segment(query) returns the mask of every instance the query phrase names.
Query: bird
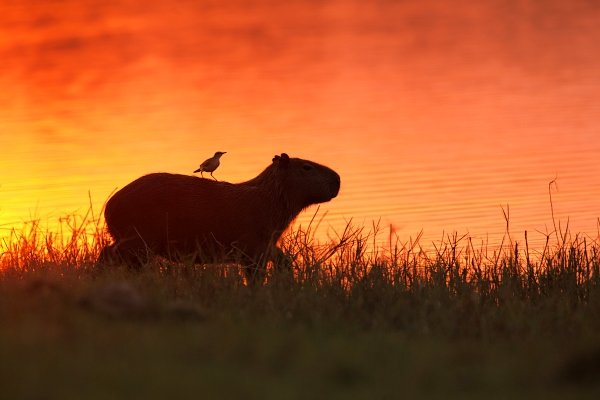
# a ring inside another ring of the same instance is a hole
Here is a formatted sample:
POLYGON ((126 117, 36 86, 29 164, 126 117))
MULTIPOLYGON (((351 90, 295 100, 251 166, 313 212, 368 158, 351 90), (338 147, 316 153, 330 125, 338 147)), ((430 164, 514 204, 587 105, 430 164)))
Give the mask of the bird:
POLYGON ((216 151, 214 156, 204 161, 199 167, 199 168, 194 171, 194 173, 200 172, 203 178, 203 172, 209 172, 213 179, 218 180, 213 176, 213 172, 217 169, 220 164, 220 157, 227 152, 216 151))

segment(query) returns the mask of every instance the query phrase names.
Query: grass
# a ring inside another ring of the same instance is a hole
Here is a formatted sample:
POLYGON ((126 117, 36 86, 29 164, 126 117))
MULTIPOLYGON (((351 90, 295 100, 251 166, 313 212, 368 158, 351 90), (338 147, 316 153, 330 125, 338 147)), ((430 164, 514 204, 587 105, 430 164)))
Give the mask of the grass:
POLYGON ((437 398, 560 398, 565 396, 594 399, 600 392, 600 247, 598 239, 569 234, 568 230, 549 235, 545 247, 536 253, 527 246, 526 233, 521 245, 508 236, 499 248, 476 247, 469 238, 450 235, 425 252, 418 242, 390 241, 385 248, 377 244, 377 230, 348 226, 338 237, 323 245, 315 241, 313 228, 288 232, 281 242, 282 248, 294 261, 293 272, 270 272, 262 285, 247 285, 237 265, 185 265, 156 260, 137 273, 121 265, 100 272, 94 261, 108 237, 92 212, 85 216, 63 218, 58 233, 42 232, 36 222, 26 224, 20 232, 15 230, 0 243, 0 379, 3 397, 80 399, 193 397, 220 398, 437 398))

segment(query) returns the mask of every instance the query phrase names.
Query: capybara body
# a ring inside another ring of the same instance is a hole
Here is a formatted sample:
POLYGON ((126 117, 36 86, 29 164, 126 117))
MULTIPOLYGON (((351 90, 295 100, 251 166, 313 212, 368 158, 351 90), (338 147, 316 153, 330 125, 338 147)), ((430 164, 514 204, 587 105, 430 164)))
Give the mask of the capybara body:
POLYGON ((340 186, 340 177, 335 171, 319 164, 298 158, 290 158, 285 153, 274 157, 272 163, 256 177, 246 182, 236 184, 183 175, 164 173, 155 173, 143 176, 125 186, 110 198, 105 207, 105 218, 108 229, 115 243, 104 250, 100 260, 117 257, 130 264, 142 265, 150 255, 159 255, 176 261, 190 255, 198 261, 236 260, 247 266, 260 266, 280 253, 275 245, 281 234, 301 211, 309 205, 328 201, 337 196, 340 186))

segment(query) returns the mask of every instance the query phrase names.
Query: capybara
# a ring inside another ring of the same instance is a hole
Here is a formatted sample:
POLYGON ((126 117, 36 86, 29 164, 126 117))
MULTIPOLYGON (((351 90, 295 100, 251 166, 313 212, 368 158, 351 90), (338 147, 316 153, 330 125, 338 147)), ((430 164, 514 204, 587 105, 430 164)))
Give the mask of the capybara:
POLYGON ((281 252, 275 245, 282 233, 300 212, 308 206, 328 201, 337 196, 340 188, 340 176, 333 170, 317 163, 297 158, 291 158, 285 153, 274 157, 271 164, 259 175, 248 181, 236 184, 183 175, 164 173, 155 173, 143 176, 125 186, 110 198, 105 207, 105 221, 114 243, 103 250, 99 261, 105 262, 116 257, 131 265, 144 265, 150 255, 159 255, 172 260, 180 260, 191 256, 197 262, 229 260, 238 261, 246 267, 246 273, 251 275, 253 270, 264 268, 265 263, 280 256, 281 252))

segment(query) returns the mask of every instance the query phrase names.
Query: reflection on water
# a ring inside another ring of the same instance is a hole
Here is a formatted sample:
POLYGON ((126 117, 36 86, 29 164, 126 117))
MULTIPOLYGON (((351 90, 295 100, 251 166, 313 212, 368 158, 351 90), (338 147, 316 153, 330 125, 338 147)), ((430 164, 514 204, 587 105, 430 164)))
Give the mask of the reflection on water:
POLYGON ((155 171, 190 173, 217 149, 229 152, 219 169, 219 178, 236 182, 255 176, 281 151, 331 166, 343 176, 340 196, 321 208, 329 213, 325 221, 337 229, 349 219, 360 225, 379 220, 382 227, 391 227, 403 242, 424 230, 424 241, 440 239, 442 232, 468 232, 478 238, 496 240, 505 228, 501 207, 510 206, 511 232, 552 232, 548 184, 556 178, 553 198, 555 215, 574 230, 597 238, 600 213, 600 58, 596 51, 600 38, 600 7, 591 2, 465 1, 446 3, 433 1, 233 1, 84 1, 28 2, 8 0, 0 5, 0 168, 0 229, 9 228, 33 215, 51 220, 65 213, 87 209, 89 190, 98 207, 114 189, 143 174, 155 171))

